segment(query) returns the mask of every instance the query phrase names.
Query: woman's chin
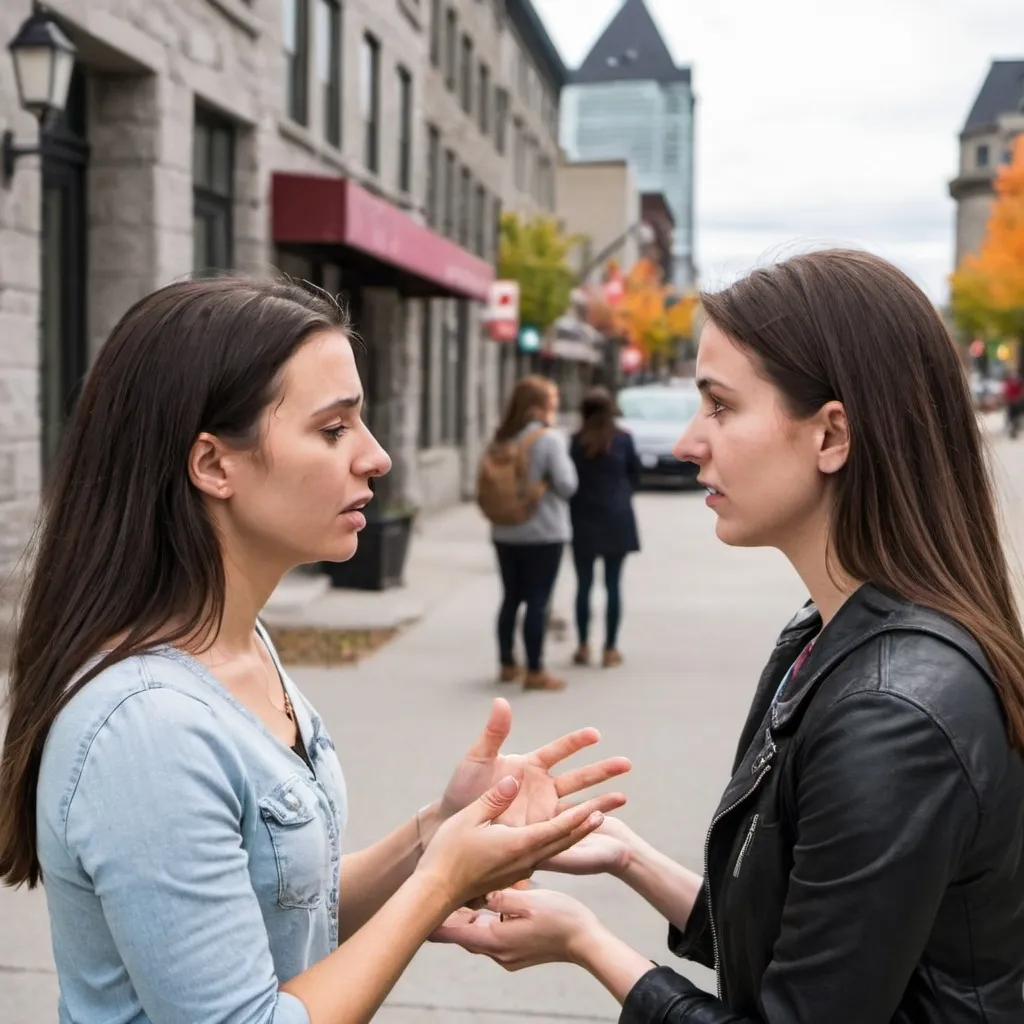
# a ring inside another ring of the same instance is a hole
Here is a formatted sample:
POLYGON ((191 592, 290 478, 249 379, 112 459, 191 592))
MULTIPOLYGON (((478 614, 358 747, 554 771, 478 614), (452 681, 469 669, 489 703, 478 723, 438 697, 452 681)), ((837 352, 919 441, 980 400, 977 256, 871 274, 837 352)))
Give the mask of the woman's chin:
POLYGON ((331 545, 330 550, 321 556, 320 561, 335 562, 344 562, 350 560, 356 553, 358 546, 358 533, 352 532, 351 534, 337 540, 331 545))

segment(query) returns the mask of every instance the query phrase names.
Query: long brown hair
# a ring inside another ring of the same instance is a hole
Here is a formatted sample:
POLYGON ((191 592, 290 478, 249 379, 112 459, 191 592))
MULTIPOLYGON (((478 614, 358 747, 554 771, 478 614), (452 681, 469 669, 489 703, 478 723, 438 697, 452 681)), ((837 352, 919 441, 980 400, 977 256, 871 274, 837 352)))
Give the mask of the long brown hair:
POLYGON ((219 543, 201 497, 190 481, 186 464, 196 436, 205 430, 243 448, 258 450, 260 416, 279 391, 282 367, 313 330, 349 327, 343 310, 329 300, 294 284, 231 277, 173 284, 142 299, 126 313, 98 354, 66 431, 57 470, 43 504, 35 556, 17 628, 9 684, 9 716, 0 764, 0 877, 6 884, 35 886, 40 879, 36 834, 36 790, 44 741, 59 711, 96 673, 159 642, 173 643, 198 636, 211 643, 219 630, 225 599, 225 579, 219 543), (111 640, 124 635, 119 645, 71 685, 76 673, 111 640))
POLYGON ((911 601, 944 614, 973 634, 990 661, 1013 745, 1024 750, 1024 641, 1009 568, 1001 542, 993 483, 963 367, 942 320, 925 295, 904 273, 880 258, 859 251, 829 250, 800 256, 751 274, 722 292, 702 295, 703 309, 711 322, 757 358, 767 378, 779 388, 793 416, 808 417, 833 399, 843 403, 850 426, 851 447, 846 467, 836 476, 830 528, 830 564, 855 579, 879 585, 911 601))
POLYGON ((590 389, 583 397, 580 408, 582 421, 577 436, 585 456, 589 458, 595 458, 608 451, 617 429, 616 418, 618 411, 614 397, 608 389, 600 386, 590 389))
POLYGON ((537 374, 531 374, 520 379, 516 384, 508 400, 502 420, 495 433, 494 440, 501 442, 513 439, 540 413, 546 409, 555 387, 554 383, 547 378, 537 374))

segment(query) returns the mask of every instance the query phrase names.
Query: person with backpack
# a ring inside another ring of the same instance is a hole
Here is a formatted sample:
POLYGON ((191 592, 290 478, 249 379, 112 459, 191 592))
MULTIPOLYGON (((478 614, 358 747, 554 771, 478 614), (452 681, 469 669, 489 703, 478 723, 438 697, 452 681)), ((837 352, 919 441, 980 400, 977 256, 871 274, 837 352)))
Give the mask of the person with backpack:
POLYGON ((526 690, 562 690, 566 683, 544 670, 543 652, 547 615, 565 545, 571 540, 572 532, 568 502, 577 489, 577 473, 564 442, 552 429, 559 406, 559 391, 554 383, 540 375, 528 375, 519 381, 511 394, 503 418, 482 459, 478 476, 477 498, 481 509, 490 522, 503 586, 503 598, 497 622, 501 682, 522 681, 526 690), (514 636, 519 607, 526 604, 523 632, 527 663, 525 675, 514 659, 514 636))
POLYGON ((631 435, 616 425, 617 406, 614 397, 605 387, 595 387, 586 394, 581 405, 582 426, 573 437, 570 452, 578 473, 579 486, 570 504, 573 533, 573 553, 578 582, 576 605, 578 645, 573 661, 578 665, 588 665, 592 657, 589 646, 590 600, 597 559, 603 559, 606 602, 603 666, 610 669, 623 661, 616 645, 621 618, 620 580, 626 555, 641 550, 632 498, 639 483, 641 467, 631 435))

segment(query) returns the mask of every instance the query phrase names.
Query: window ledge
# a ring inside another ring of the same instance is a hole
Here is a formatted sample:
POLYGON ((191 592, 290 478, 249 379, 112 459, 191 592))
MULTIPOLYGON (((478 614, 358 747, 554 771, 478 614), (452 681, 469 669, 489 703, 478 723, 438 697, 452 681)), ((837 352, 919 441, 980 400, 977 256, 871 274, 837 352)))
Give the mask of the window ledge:
POLYGON ((218 10, 229 20, 244 31, 254 39, 259 37, 263 30, 262 24, 247 4, 240 0, 206 0, 209 4, 218 10))
POLYGON ((346 175, 350 174, 349 166, 343 155, 342 151, 317 137, 306 127, 288 119, 280 119, 278 123, 279 134, 287 140, 296 144, 346 175))

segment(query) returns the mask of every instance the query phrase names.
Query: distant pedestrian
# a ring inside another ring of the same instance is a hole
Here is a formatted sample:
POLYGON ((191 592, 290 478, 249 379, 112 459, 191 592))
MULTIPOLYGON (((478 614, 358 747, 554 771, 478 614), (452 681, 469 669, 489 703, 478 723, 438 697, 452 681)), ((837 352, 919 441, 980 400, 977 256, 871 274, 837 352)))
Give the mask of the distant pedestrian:
POLYGON ((573 532, 573 554, 577 577, 576 618, 578 645, 574 660, 577 665, 589 665, 591 657, 589 644, 590 600, 597 559, 603 560, 606 603, 603 667, 616 667, 622 660, 617 641, 621 618, 621 577, 626 555, 641 550, 632 498, 638 485, 641 467, 631 435, 616 425, 617 408, 614 397, 606 388, 598 387, 588 392, 581 404, 582 425, 572 440, 570 452, 577 470, 579 486, 570 503, 573 532))
POLYGON ((1016 369, 1011 369, 1007 374, 1004 382, 1003 395, 1007 421, 1007 429, 1010 437, 1015 438, 1019 431, 1019 422, 1024 404, 1024 382, 1016 369))
POLYGON ((540 375, 529 375, 516 383, 501 423, 482 460, 478 482, 478 502, 492 523, 492 535, 502 579, 503 597, 497 624, 501 682, 515 682, 522 678, 525 690, 561 690, 566 683, 545 671, 543 653, 548 611, 565 546, 572 536, 568 501, 577 489, 577 474, 564 439, 552 429, 560 406, 557 385, 540 375), (527 662, 525 676, 514 659, 514 637, 519 609, 525 603, 523 634, 527 662))

